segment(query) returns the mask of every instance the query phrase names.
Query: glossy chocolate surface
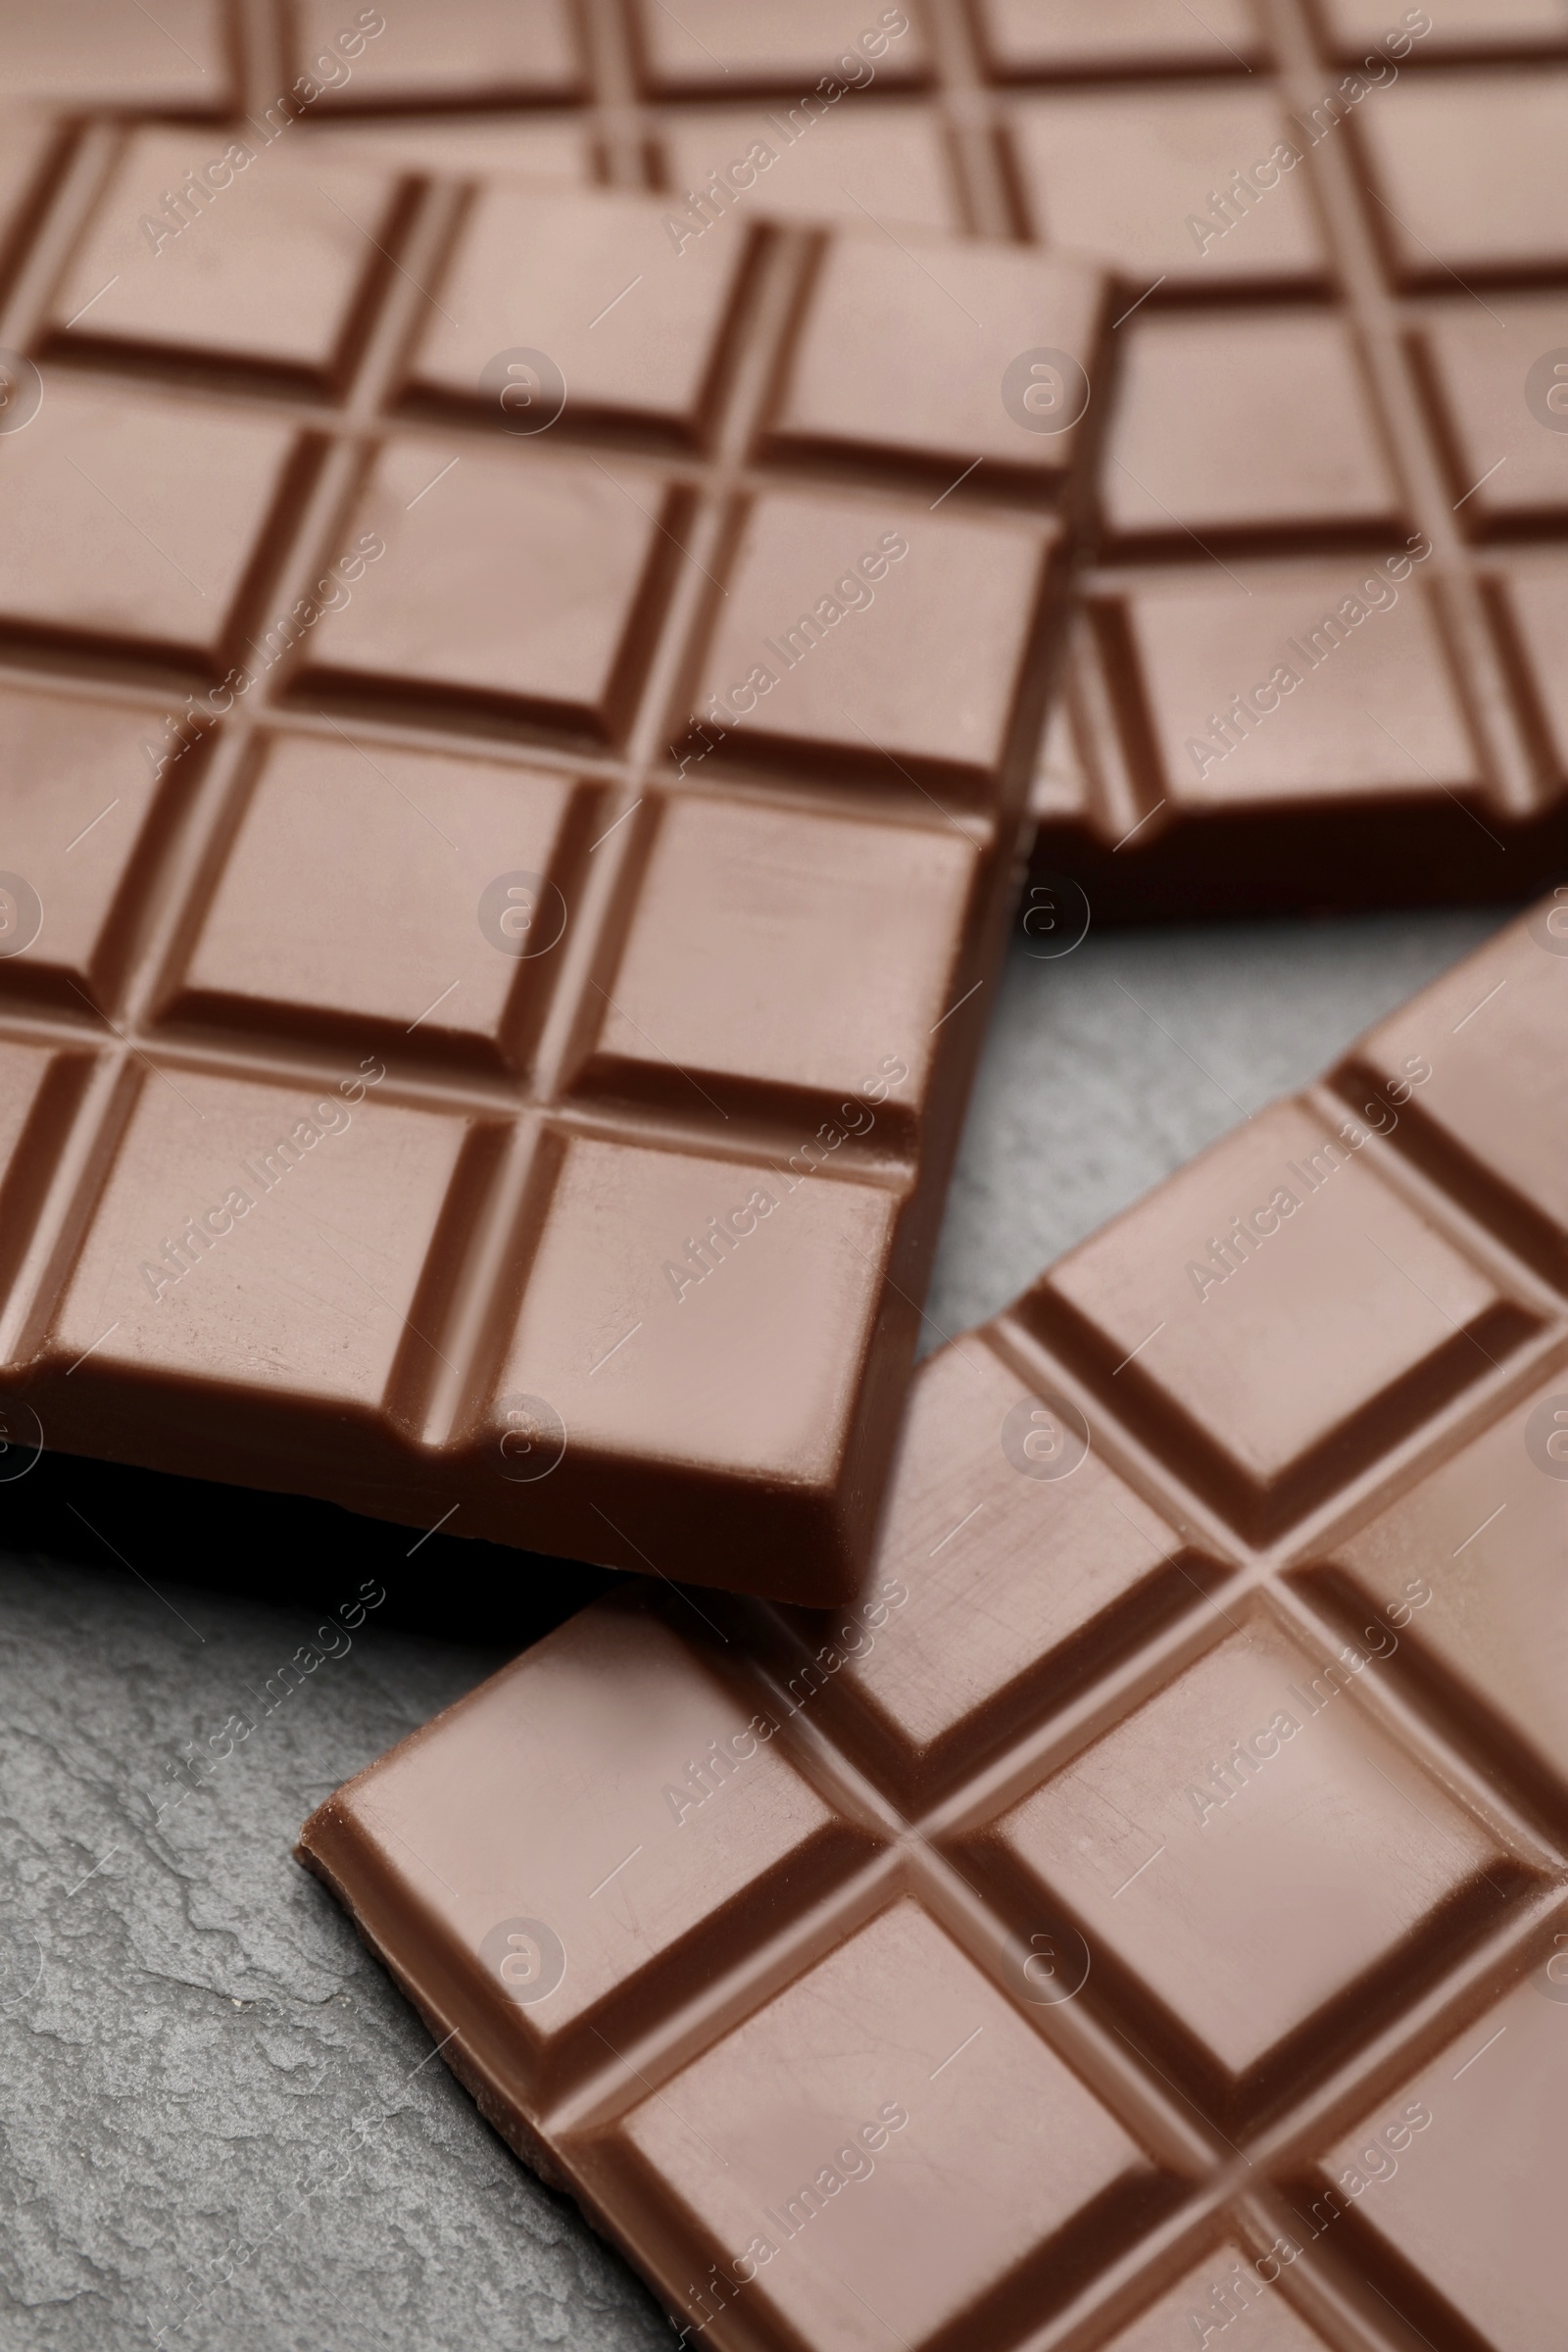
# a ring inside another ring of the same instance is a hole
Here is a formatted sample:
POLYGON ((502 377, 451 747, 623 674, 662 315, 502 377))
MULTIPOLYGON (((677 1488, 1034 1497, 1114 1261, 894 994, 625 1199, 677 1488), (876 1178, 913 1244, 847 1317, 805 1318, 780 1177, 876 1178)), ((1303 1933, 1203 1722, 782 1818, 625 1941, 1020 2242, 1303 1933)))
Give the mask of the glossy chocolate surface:
POLYGON ((600 1600, 326 1801, 302 1832, 301 1855, 349 1907, 498 2130, 632 2257, 691 2340, 755 2351, 1172 2351, 1225 2341, 1271 2352, 1543 2352, 1560 2321, 1553 2216, 1568 2140, 1568 1737, 1561 1561, 1568 1454, 1568 903, 1550 900, 1368 1035, 1321 1084, 1258 1114, 1061 1261, 1004 1314, 928 1359, 915 1379, 876 1557, 848 1607, 810 1613, 647 1586, 600 1600))
POLYGON ((48 1446, 324 1496, 382 1516, 636 1569, 673 1556, 722 1585, 828 1600, 862 1563, 897 1424, 950 1156, 993 990, 1062 600, 1078 432, 1024 429, 998 389, 1018 353, 1045 343, 1092 368, 1105 309, 1096 270, 1035 254, 724 220, 679 251, 648 196, 414 177, 374 151, 336 161, 281 129, 240 159, 206 127, 96 125, 37 183, 1 340, 43 386, 42 406, 0 438, 0 1394, 48 1446), (941 356, 933 370, 890 368, 889 349, 941 356), (217 155, 199 197, 182 174, 217 155))
MULTIPOLYGON (((752 218, 873 220, 1094 254, 1117 274, 1117 370, 1104 394, 1100 560, 1087 577, 1067 695, 1034 784, 1037 876, 1078 883, 1101 919, 1524 897, 1568 867, 1568 677, 1561 655, 1566 479, 1554 368, 1568 351, 1568 216, 1558 159, 1568 111, 1568 25, 1555 0, 1442 0, 1408 11, 1377 0, 922 0, 893 9, 722 0, 681 12, 635 0, 621 19, 562 3, 523 106, 484 99, 482 57, 504 91, 510 9, 465 11, 472 78, 441 81, 446 116, 405 114, 428 66, 416 22, 389 24, 348 84, 312 107, 309 138, 428 165, 506 156, 535 172, 662 188, 678 230, 723 209, 752 218), (558 79, 566 53, 578 59, 573 94, 558 79)), ((324 38, 325 7, 300 20, 324 38)))

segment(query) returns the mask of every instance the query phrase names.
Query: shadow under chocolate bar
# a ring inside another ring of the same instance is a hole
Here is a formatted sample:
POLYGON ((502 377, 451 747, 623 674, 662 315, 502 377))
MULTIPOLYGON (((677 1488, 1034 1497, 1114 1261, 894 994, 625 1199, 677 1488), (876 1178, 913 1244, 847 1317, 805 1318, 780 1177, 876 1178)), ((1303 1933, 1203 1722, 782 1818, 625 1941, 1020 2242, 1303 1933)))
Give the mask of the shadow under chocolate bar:
POLYGON ((300 1848, 407 1992, 488 2120, 642 2270, 687 2340, 746 2351, 1168 2352, 1229 2340, 1281 2352, 1540 2352, 1557 2328, 1556 2185, 1568 2157, 1568 1742, 1562 1557, 1568 1454, 1568 904, 1546 902, 1371 1032, 1319 1085, 1260 1112, 1065 1257, 1006 1312, 929 1358, 916 1376, 876 1555, 851 1603, 810 1612, 643 1584, 600 1600, 346 1786, 305 1824, 300 1848))

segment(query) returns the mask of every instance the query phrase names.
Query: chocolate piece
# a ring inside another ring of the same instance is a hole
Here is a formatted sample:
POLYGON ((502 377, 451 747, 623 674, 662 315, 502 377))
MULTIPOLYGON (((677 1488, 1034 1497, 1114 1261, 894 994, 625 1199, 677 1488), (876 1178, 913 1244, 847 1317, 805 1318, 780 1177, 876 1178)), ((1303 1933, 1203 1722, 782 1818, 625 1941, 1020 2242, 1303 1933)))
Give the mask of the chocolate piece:
POLYGON ((1258 1114, 1065 1258, 1000 1318, 930 1358, 916 1375, 877 1552, 853 1602, 830 1614, 635 1587, 597 1602, 330 1798, 304 1827, 300 1855, 347 1904, 496 2127, 633 2259, 691 2339, 739 2348, 1047 2345, 1163 2352, 1229 2334, 1276 2352, 1535 2351, 1555 2299, 1544 2266, 1568 2076, 1568 1708, 1560 1677, 1562 1482, 1568 1475, 1568 899, 1559 893, 1368 1035, 1319 1086, 1258 1114))
POLYGON ((111 0, 66 0, 47 10, 32 10, 21 0, 8 0, 4 10, 5 97, 9 100, 34 99, 64 107, 168 108, 219 116, 233 108, 242 83, 238 66, 247 31, 267 37, 260 24, 247 27, 247 19, 264 15, 241 0, 161 0, 156 12, 111 0))
MULTIPOLYGON (((1481 60, 1511 55, 1542 56, 1568 51, 1568 30, 1553 0, 1442 0, 1441 6, 1420 12, 1431 20, 1421 36, 1423 57, 1481 60)), ((1387 43, 1396 27, 1381 0, 1313 0, 1331 54, 1348 65, 1359 64, 1368 49, 1387 43)))
POLYGON ((404 192, 400 179, 379 162, 302 169, 298 157, 270 155, 257 132, 219 150, 211 130, 146 128, 124 139, 105 179, 98 205, 56 288, 50 318, 73 356, 89 353, 115 359, 188 360, 209 369, 245 362, 319 394, 343 388, 361 350, 368 310, 384 291, 389 247, 398 244, 404 192), (200 194, 181 188, 190 173, 200 194))
MULTIPOLYGON (((1119 371, 1101 469, 1102 560, 1088 577, 1065 701, 1034 785, 1037 877, 1077 882, 1100 919, 1526 896, 1568 865, 1568 758, 1557 709, 1568 697, 1551 602, 1565 516, 1555 364, 1568 347, 1568 229, 1558 162, 1568 26, 1555 0, 1446 0, 1405 11, 1379 0, 1125 1, 1115 9, 1052 0, 930 0, 918 9, 712 7, 693 13, 636 0, 630 37, 582 37, 583 99, 520 113, 376 122, 362 80, 323 98, 307 134, 346 154, 405 136, 421 162, 511 152, 532 170, 657 183, 687 228, 729 208, 753 218, 872 218, 1092 252, 1116 271, 1119 371)), ((419 35, 389 21, 377 72, 419 35)))
POLYGON ((365 106, 482 102, 490 106, 515 100, 538 103, 568 101, 585 97, 586 27, 567 0, 443 0, 440 10, 365 11, 348 21, 365 28, 366 38, 358 47, 345 38, 342 0, 294 0, 283 62, 296 75, 316 72, 320 103, 365 106), (338 62, 349 49, 347 74, 338 62))
POLYGON ((1521 290, 1519 280, 1560 281, 1568 237, 1549 155, 1562 108, 1560 14, 1434 7, 1395 24, 1330 0, 1313 24, 1283 9, 1276 71, 1236 88, 1145 88, 1118 122, 1110 102, 1060 94, 1019 108, 1025 188, 1040 193, 1035 229, 1109 251, 1096 210, 1113 223, 1130 304, 1115 334, 1122 368, 1102 469, 1102 561, 1086 581, 1067 696, 1036 790, 1036 870, 1075 880, 1102 918, 1522 896, 1568 862, 1568 764, 1552 727, 1562 663, 1554 633, 1534 619, 1561 557, 1524 544, 1561 534, 1563 508, 1550 363, 1567 330, 1561 301, 1521 290), (1488 158, 1484 187, 1460 201, 1440 159, 1457 141, 1488 158), (1536 51, 1530 74, 1432 72, 1436 60, 1536 51))
POLYGON ((56 1447, 215 1476, 625 1568, 702 1553, 715 1582, 827 1601, 853 1578, 869 1543, 969 1073, 984 1030, 1066 579, 1063 558, 1079 427, 1042 432, 1004 405, 1006 369, 1052 346, 1051 398, 1086 395, 1104 310, 1102 279, 1080 265, 857 230, 770 235, 725 220, 680 250, 651 197, 406 179, 375 153, 342 164, 256 131, 246 151, 166 126, 85 138, 23 268, 8 337, 45 385, 42 409, 0 444, 1 1034, 39 1070, 0 1281, 0 1395, 24 1399, 56 1447), (181 173, 216 154, 202 196, 181 173))

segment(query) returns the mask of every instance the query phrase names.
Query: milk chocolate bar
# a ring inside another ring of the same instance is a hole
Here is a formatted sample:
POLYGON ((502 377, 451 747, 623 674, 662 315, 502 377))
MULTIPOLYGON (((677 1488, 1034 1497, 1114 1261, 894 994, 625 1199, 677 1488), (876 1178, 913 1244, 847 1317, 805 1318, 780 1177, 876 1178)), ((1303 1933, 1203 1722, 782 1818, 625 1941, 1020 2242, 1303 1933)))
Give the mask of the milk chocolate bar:
MULTIPOLYGON (((425 33, 393 21, 351 83, 311 109, 311 132, 425 159, 507 152, 532 169, 660 186, 674 237, 701 239, 720 216, 865 219, 1094 252, 1117 273, 1117 372, 1100 466, 1100 559, 1086 579, 1070 677, 1034 787, 1037 875, 1077 883, 1100 919, 1525 897, 1568 867, 1568 672, 1563 665, 1568 227, 1558 158, 1568 108, 1568 22, 1554 0, 1147 0, 1115 8, 1052 0, 922 0, 894 8, 635 1, 625 24, 556 10, 528 106, 480 112, 483 50, 502 83, 508 9, 475 9, 467 111, 411 117, 425 33), (569 50, 583 78, 574 99, 555 80, 569 50)), ((300 15, 300 63, 332 21, 324 0, 300 15)))
POLYGON ((902 1402, 949 1161, 993 991, 1064 584, 1071 487, 1105 300, 1095 270, 1025 252, 727 222, 677 252, 648 196, 415 178, 377 157, 331 165, 277 133, 98 126, 50 184, 0 329, 17 397, 0 453, 0 1397, 36 1444, 334 1499, 375 1515, 627 1568, 663 1562, 746 1588, 829 1600, 863 1561, 902 1402))
MULTIPOLYGON (((1191 191, 1177 253, 1147 249, 1146 300, 1118 327, 1120 383, 1101 474, 1101 561, 1086 581, 1069 689, 1037 789, 1038 861, 1077 880, 1101 913, 1120 915, 1524 897, 1568 863, 1568 678, 1561 658, 1563 498, 1556 367, 1567 349, 1568 224, 1549 161, 1568 103, 1561 18, 1530 10, 1324 8, 1315 23, 1282 9, 1275 71, 1233 94, 1258 121, 1191 191), (1475 205, 1454 203, 1446 141, 1488 158, 1475 205), (1534 64, 1481 68, 1517 50, 1534 64)), ((1165 121, 1197 120, 1202 97, 1169 88, 1159 103, 1165 121)))
POLYGON ((1372 1032, 1317 1086, 1262 1111, 1054 1267, 1004 1314, 926 1360, 915 1380, 876 1555, 848 1606, 812 1612, 646 1585, 599 1600, 326 1801, 300 1845, 408 1993, 489 2120, 638 2265, 689 2341, 755 2351, 1170 2351, 1236 2343, 1273 2352, 1541 2352, 1558 2323, 1552 2206, 1568 2146, 1568 1740, 1561 1553, 1568 1439, 1568 896, 1559 893, 1372 1032))

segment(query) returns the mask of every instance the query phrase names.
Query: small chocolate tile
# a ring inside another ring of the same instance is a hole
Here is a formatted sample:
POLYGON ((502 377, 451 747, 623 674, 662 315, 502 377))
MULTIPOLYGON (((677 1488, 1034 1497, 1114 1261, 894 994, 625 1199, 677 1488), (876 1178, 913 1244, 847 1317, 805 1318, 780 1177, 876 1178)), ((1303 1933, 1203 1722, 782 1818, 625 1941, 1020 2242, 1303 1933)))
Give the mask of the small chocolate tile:
POLYGON ((1484 790, 1480 754, 1452 683, 1451 661, 1433 600, 1408 549, 1356 566, 1349 557, 1302 569, 1289 581, 1243 573, 1233 586, 1210 566, 1130 593, 1117 606, 1102 608, 1111 668, 1139 697, 1120 704, 1134 763, 1147 743, 1154 754, 1147 779, 1149 807, 1163 800, 1177 810, 1323 808, 1337 798, 1405 803, 1484 790))
POLYGON ((90 639, 113 648, 217 665, 234 642, 248 578, 264 556, 268 524, 297 453, 297 437, 287 426, 262 417, 126 391, 56 381, 31 423, 0 447, 0 627, 90 639))
POLYGON ((1033 255, 989 248, 971 257, 950 243, 923 246, 840 237, 828 246, 773 414, 767 446, 842 457, 902 456, 943 474, 937 488, 985 465, 988 487, 1000 469, 1030 475, 1060 472, 1075 462, 1076 425, 1091 399, 1088 367, 1099 340, 1102 289, 1097 275, 1033 255), (1011 388, 1019 320, 1034 314, 1050 317, 1060 355, 1011 388), (923 356, 917 369, 908 363, 913 349, 923 356))
POLYGON ((526 1654, 446 1717, 444 1750, 469 1779, 470 1797, 458 1838, 444 1822, 418 1768, 389 1773, 376 1788, 370 1817, 377 1835, 395 1838, 400 1868, 380 1902, 416 1901, 440 1916, 431 1941, 449 1946, 448 1964, 481 1991, 497 1979, 514 1997, 506 2026, 552 2075, 592 2062, 679 2000, 689 1979, 692 1939, 718 1907, 746 1941, 759 1941, 783 1886, 825 1880, 854 1847, 821 1799, 795 1769, 750 1702, 693 1657, 657 1616, 631 1599, 575 1621, 544 1676, 526 1654), (553 1834, 520 1858, 514 1834, 518 1809, 546 1793, 553 1834), (638 1793, 634 1820, 606 1804, 607 1789, 623 1785, 638 1793), (628 1707, 623 1683, 631 1677, 642 1700, 628 1707))
POLYGON ((1358 2246, 1388 2245, 1436 2291, 1420 2317, 1449 2328, 1452 2340, 1486 2344, 1491 2352, 1534 2352, 1557 2295, 1551 2264, 1555 2241, 1555 2184, 1568 2161, 1568 2037, 1562 1954, 1568 1939, 1559 1934, 1540 1955, 1529 1980, 1470 2022, 1435 2062, 1387 2097, 1330 2151, 1312 2187, 1312 2215, 1357 2230, 1358 2246))
POLYGON ((1215 1572, 1085 1443, 1086 1425, 1068 1404, 1046 1405, 983 1345, 964 1343, 934 1358, 912 1395, 868 1592, 875 1595, 869 1611, 790 1612, 789 1622, 802 1646, 782 1667, 791 1699, 831 1725, 836 1739, 909 1803, 984 1762, 1020 1725, 1068 1693, 1160 1618, 1192 1605, 1215 1572))
POLYGON ((1004 1849, 1069 1910, 1092 1945, 1137 1980, 1145 2033, 1170 2032, 1170 2067, 1188 2064, 1187 2041, 1214 2064, 1212 2096, 1237 2113, 1268 2088, 1271 2056, 1312 2025, 1330 2053, 1372 2008, 1371 1982, 1393 1966, 1410 1974, 1418 1946, 1457 1933, 1460 1890, 1470 1889, 1472 1921, 1499 1910, 1502 1881, 1488 1904, 1488 1875, 1506 1871, 1494 1839, 1369 1720, 1354 1691, 1360 1675, 1382 1671, 1368 1650, 1310 1651, 1257 1619, 1236 1631, 1033 1795, 996 1833, 1004 1849))
POLYGON ((576 14, 567 0, 512 0, 503 8, 488 0, 443 0, 439 18, 424 11, 361 10, 346 28, 339 0, 296 0, 292 10, 295 71, 321 94, 312 103, 323 109, 395 103, 423 107, 443 99, 481 98, 489 105, 508 98, 564 100, 580 94, 583 73, 576 14))
POLYGON ((6 25, 6 77, 8 98, 45 101, 75 109, 98 106, 125 109, 188 108, 221 114, 232 108, 236 93, 230 46, 232 20, 226 0, 161 0, 156 17, 144 10, 127 11, 89 0, 85 7, 41 13, 13 7, 6 25))
POLYGON ((1097 2202, 1151 2177, 1146 2158, 1102 2107, 928 1916, 908 1901, 895 1905, 672 2079, 668 2094, 635 2107, 616 2132, 663 2199, 677 2199, 727 2269, 749 2254, 756 2324, 830 2352, 855 2352, 871 2338, 864 2314, 911 2352, 994 2328, 999 2342, 1020 2304, 1050 2298, 1085 2237, 1094 2242, 1097 2202))
POLYGON ((1024 78, 1052 75, 1246 71, 1263 63, 1266 55, 1249 0, 1214 0, 1199 14, 1176 0, 1128 0, 1112 13, 1092 0, 980 0, 979 13, 988 61, 998 75, 1024 78))
POLYGON ((1568 34, 1556 0, 1444 0, 1431 10, 1401 12, 1402 21, 1394 17, 1384 0, 1311 0, 1336 54, 1353 65, 1368 48, 1397 60, 1476 56, 1524 50, 1548 51, 1563 46, 1568 34))
POLYGON ((872 1333, 897 1221, 899 1199, 880 1184, 792 1169, 781 1147, 777 1163, 575 1138, 566 1143, 485 1426, 497 1446, 506 1433, 508 1397, 543 1398, 568 1435, 569 1451, 537 1493, 542 1510, 581 1490, 618 1518, 617 1494, 635 1494, 641 1519, 674 1460, 696 1464, 712 1488, 704 1506, 721 1532, 757 1487, 772 1492, 775 1510, 819 1518, 824 1551, 809 1573, 817 1588, 843 1578, 829 1530, 858 1404, 856 1368, 872 1333))
POLYGON ((1510 295, 1506 322, 1488 318, 1475 305, 1446 305, 1433 313, 1417 343, 1432 392, 1453 499, 1469 535, 1483 538, 1521 532, 1536 536, 1562 524, 1568 510, 1562 432, 1568 428, 1568 301, 1510 295))
POLYGON ((1311 312, 1283 312, 1224 319, 1155 318, 1132 325, 1104 477, 1103 507, 1108 531, 1121 544, 1190 551, 1194 541, 1293 537, 1298 542, 1395 532, 1401 502, 1379 441, 1353 346, 1341 322, 1311 312), (1227 384, 1226 399, 1216 406, 1209 394, 1216 379, 1227 384))
POLYGON ((62 348, 116 346, 130 354, 252 365, 321 386, 339 375, 352 352, 354 328, 388 245, 396 240, 397 178, 370 166, 357 170, 268 145, 249 127, 224 145, 211 130, 142 130, 131 134, 108 178, 89 228, 56 290, 50 320, 62 348))
POLYGON ((836 760, 870 769, 890 790, 908 790, 901 765, 916 775, 973 783, 1002 774, 1021 688, 1053 527, 882 505, 846 496, 784 492, 759 497, 744 518, 713 634, 698 673, 691 708, 700 717, 730 729, 742 754, 757 746, 814 769, 836 760))
POLYGON ((344 538, 345 545, 370 536, 384 545, 384 565, 352 604, 326 613, 313 634, 301 691, 459 702, 609 742, 619 732, 646 662, 675 506, 648 508, 593 459, 519 457, 514 449, 415 439, 383 446, 344 538))
POLYGON ((1561 1289, 1568 1288, 1568 1175, 1562 1151, 1568 1134, 1568 1082, 1557 1042, 1568 995, 1568 892, 1562 890, 1364 1038, 1346 1063, 1342 1083, 1349 1101, 1381 1085, 1399 1146, 1442 1174, 1442 1179, 1561 1289), (1501 1037, 1511 1040, 1509 1056, 1498 1054, 1501 1037), (1528 1072, 1528 1093, 1521 1093, 1520 1072, 1528 1072))
POLYGON ((916 12, 897 6, 871 11, 855 0, 797 0, 786 14, 764 0, 690 0, 677 17, 656 0, 634 0, 634 22, 646 84, 657 93, 728 92, 753 88, 814 95, 823 109, 837 102, 829 91, 851 92, 874 78, 893 84, 921 78, 928 65, 928 50, 916 12))
POLYGON ((467 218, 411 371, 411 389, 493 411, 497 394, 480 376, 499 352, 526 348, 542 351, 563 374, 571 415, 607 416, 662 426, 689 442, 698 439, 710 405, 725 324, 735 300, 746 253, 739 233, 692 234, 689 249, 677 249, 662 220, 643 196, 603 196, 590 209, 573 196, 502 186, 486 190, 467 218))
POLYGON ((1567 88, 1563 74, 1548 67, 1528 72, 1405 79, 1399 88, 1382 94, 1358 124, 1372 168, 1370 212, 1396 281, 1451 294, 1455 273, 1463 281, 1515 276, 1560 277, 1568 228, 1568 197, 1555 164, 1567 88))
POLYGON ((1233 1524, 1260 1536, 1274 1533, 1356 1472, 1443 1399, 1483 1377, 1531 1329, 1531 1317, 1384 1181, 1373 1164, 1379 1147, 1368 1124, 1302 1102, 1276 1104, 1210 1149, 1125 1220, 1067 1254, 1030 1297, 1025 1312, 1091 1362, 1105 1393, 1148 1414, 1173 1465, 1206 1490, 1233 1524))
POLYGON ((375 1039, 396 1049, 494 1065, 514 1055, 549 994, 570 911, 557 882, 572 784, 562 776, 329 738, 294 736, 266 743, 198 931, 164 1008, 174 1021, 288 1033, 345 1049, 375 1039), (485 893, 509 873, 535 877, 531 896, 514 901, 515 939, 498 929, 506 905, 485 930, 485 893))
POLYGON ((653 147, 659 185, 668 192, 667 231, 684 255, 693 251, 685 232, 705 234, 713 221, 732 213, 758 219, 864 224, 867 214, 881 227, 901 233, 906 226, 959 233, 969 227, 952 143, 931 108, 891 98, 868 105, 853 92, 826 111, 805 92, 744 107, 661 108, 653 147))
POLYGON ((122 1427, 148 1413, 210 1440, 241 1398, 248 1432, 231 1425, 220 1449, 230 1461, 250 1444, 259 1459, 310 1399, 332 1399, 334 1421, 381 1422, 427 1256, 467 1128, 463 1118, 384 1104, 366 1091, 369 1072, 381 1066, 371 1054, 310 1088, 148 1068, 104 1183, 52 1331, 49 1349, 84 1393, 124 1384, 139 1393, 113 1414, 122 1427))
MULTIPOLYGON (((1272 96, 1241 87, 1206 86, 1106 94, 1067 93, 1019 101, 1012 120, 1025 216, 1032 236, 1049 245, 1106 258, 1139 293, 1159 281, 1171 291, 1227 293, 1242 286, 1288 290, 1317 283, 1325 277, 1329 257, 1299 160, 1306 142, 1272 96)), ((1225 413, 1233 417, 1239 405, 1234 388, 1225 413)))
POLYGON ((706 1104, 793 1118, 805 1138, 822 1124, 841 1140, 908 1138, 931 1076, 934 1028, 963 987, 951 948, 979 878, 976 850, 959 830, 881 825, 705 798, 672 801, 664 808, 618 958, 602 982, 597 1039, 579 1086, 657 1102, 689 1112, 706 1104))
POLYGON ((1564 1618, 1559 1553, 1568 1462, 1568 1377, 1559 1369, 1335 1552, 1335 1563, 1353 1576, 1361 1597, 1400 1636, 1407 1652, 1438 1663, 1461 1740, 1482 1740, 1520 1756, 1537 1786, 1568 1787, 1568 1740, 1559 1663, 1568 1631, 1564 1618))

